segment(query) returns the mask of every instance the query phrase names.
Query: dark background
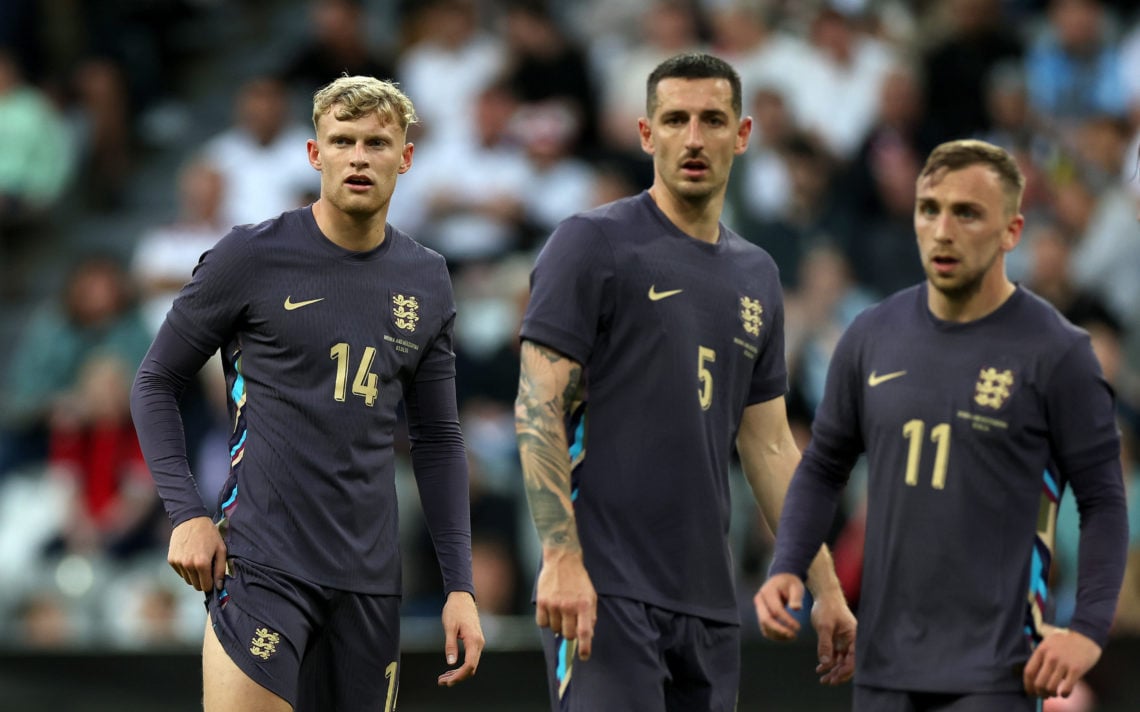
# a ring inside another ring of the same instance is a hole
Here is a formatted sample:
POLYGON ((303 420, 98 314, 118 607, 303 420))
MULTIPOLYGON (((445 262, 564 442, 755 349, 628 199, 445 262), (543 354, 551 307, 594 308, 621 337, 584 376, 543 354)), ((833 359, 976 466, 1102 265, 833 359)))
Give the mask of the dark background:
MULTIPOLYGON (((8 650, 0 652, 0 710, 49 710, 59 712, 191 712, 201 709, 200 659, 195 651, 183 650, 132 654, 95 652, 41 654, 8 650)), ((416 652, 403 655, 399 699, 400 712, 441 712, 448 710, 511 712, 540 712, 547 707, 542 655, 538 650, 491 651, 485 652, 477 677, 453 689, 437 688, 435 678, 444 668, 441 652, 416 652)), ((814 680, 814 648, 806 643, 782 645, 761 641, 747 644, 743 650, 743 673, 738 709, 771 712, 840 712, 850 709, 850 687, 823 688, 814 680)), ((1097 712, 1137 712, 1140 708, 1140 639, 1113 639, 1089 679, 1101 699, 1097 712)))

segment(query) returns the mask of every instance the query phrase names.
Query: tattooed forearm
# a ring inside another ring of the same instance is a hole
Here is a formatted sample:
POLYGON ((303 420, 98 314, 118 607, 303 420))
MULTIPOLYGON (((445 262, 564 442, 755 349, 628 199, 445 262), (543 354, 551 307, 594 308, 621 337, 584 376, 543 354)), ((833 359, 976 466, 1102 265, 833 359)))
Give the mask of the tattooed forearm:
POLYGON ((577 400, 583 371, 579 364, 544 346, 525 341, 522 345, 519 390, 515 405, 516 428, 525 487, 532 515, 542 546, 577 551, 580 547, 571 498, 571 467, 564 419, 577 400))

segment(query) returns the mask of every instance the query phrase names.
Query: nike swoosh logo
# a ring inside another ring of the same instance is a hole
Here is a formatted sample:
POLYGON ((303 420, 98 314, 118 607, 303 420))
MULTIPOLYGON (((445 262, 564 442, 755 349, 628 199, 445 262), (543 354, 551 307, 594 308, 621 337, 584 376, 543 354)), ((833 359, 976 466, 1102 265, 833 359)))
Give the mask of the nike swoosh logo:
POLYGON ((649 288, 648 296, 651 301, 658 301, 681 293, 684 290, 679 289, 657 292, 654 285, 649 288))
POLYGON ((291 302, 291 295, 285 299, 284 308, 290 311, 319 302, 324 300, 325 298, 312 299, 298 302, 291 302))
POLYGON ((875 371, 872 371, 868 378, 868 385, 871 387, 875 387, 887 381, 906 375, 907 371, 903 370, 881 375, 877 375, 875 371))

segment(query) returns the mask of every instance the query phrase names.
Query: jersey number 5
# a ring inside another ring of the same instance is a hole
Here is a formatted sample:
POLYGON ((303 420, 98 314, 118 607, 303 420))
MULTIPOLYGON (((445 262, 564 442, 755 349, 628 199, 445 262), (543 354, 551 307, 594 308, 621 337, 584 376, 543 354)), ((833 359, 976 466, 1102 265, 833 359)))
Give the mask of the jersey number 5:
MULTIPOLYGON (((903 434, 909 441, 905 481, 907 485, 914 486, 918 484, 918 470, 920 462, 926 425, 922 420, 912 419, 903 426, 903 434)), ((950 424, 940 423, 932 427, 930 439, 936 446, 932 487, 940 490, 945 488, 947 474, 950 442, 950 424)))
POLYGON ((698 346, 698 380, 700 387, 698 391, 699 401, 702 410, 707 410, 711 407, 713 399, 713 376, 707 365, 716 361, 716 354, 715 350, 702 346, 698 346))

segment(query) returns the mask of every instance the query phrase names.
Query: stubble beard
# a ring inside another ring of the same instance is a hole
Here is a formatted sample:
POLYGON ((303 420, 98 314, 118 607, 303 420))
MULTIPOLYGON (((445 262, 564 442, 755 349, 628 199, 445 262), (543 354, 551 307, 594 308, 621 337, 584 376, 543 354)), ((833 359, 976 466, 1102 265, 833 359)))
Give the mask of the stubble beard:
POLYGON ((673 192, 683 201, 694 206, 705 206, 717 195, 719 186, 709 180, 699 181, 690 181, 683 178, 674 185, 673 192))
POLYGON ((996 253, 984 267, 956 281, 941 277, 928 262, 927 271, 927 278, 929 283, 950 302, 963 304, 979 293, 982 289, 986 276, 993 267, 997 259, 996 253))

